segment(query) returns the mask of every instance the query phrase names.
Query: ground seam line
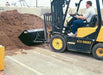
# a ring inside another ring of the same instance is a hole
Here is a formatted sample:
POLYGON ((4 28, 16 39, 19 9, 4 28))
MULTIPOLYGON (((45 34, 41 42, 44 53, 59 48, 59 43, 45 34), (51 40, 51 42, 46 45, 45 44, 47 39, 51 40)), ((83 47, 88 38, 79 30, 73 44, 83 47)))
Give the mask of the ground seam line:
MULTIPOLYGON (((56 55, 61 56, 67 59, 68 57, 64 56, 60 54, 56 54, 56 55)), ((70 57, 69 58, 71 60, 72 60, 79 61, 70 57)), ((43 48, 39 48, 35 47, 38 49, 42 49, 43 48)), ((54 52, 49 52, 51 53, 52 53, 54 52)), ((48 52, 50 51, 46 51, 48 52)), ((37 52, 37 51, 36 50, 36 52, 37 52)))
POLYGON ((65 63, 62 61, 54 58, 46 55, 44 54, 39 53, 34 51, 33 53, 36 53, 43 56, 48 57, 54 59, 56 59, 54 60, 64 64, 68 64, 66 63, 65 63))
POLYGON ((39 72, 28 66, 24 64, 13 58, 9 56, 6 56, 6 57, 20 65, 32 71, 33 72, 38 74, 39 75, 44 75, 39 72))

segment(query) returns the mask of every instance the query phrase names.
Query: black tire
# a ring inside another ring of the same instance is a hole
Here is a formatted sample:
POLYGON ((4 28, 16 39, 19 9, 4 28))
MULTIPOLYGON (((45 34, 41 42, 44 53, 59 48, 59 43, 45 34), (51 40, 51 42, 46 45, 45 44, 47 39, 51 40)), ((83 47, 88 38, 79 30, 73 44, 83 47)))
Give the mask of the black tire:
POLYGON ((62 53, 63 52, 66 50, 66 43, 65 38, 61 35, 53 35, 53 36, 50 41, 50 45, 53 51, 62 53), (59 41, 59 42, 58 43, 58 41, 59 41))
POLYGON ((103 43, 99 43, 97 44, 93 47, 92 52, 93 55, 96 59, 103 60, 103 43))

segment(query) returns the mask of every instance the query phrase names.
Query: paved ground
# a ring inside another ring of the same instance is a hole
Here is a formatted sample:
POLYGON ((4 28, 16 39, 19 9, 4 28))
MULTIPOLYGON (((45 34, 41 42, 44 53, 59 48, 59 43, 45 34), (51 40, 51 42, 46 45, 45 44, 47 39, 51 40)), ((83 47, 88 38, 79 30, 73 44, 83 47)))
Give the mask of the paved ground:
POLYGON ((4 73, 3 71, 4 75, 103 75, 103 61, 98 60, 94 59, 91 55, 78 53, 74 52, 70 52, 68 51, 64 53, 60 53, 52 52, 51 50, 47 50, 42 48, 40 48, 37 47, 32 50, 24 50, 24 52, 28 53, 26 54, 21 54, 19 51, 17 55, 10 56, 6 56, 5 60, 6 64, 5 70, 4 73))

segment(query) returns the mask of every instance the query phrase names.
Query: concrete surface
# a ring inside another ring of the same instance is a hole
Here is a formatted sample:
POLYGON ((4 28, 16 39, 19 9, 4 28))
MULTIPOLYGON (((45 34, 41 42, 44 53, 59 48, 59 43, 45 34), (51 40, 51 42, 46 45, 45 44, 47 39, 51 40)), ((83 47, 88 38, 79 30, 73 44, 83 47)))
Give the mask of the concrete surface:
POLYGON ((91 55, 87 54, 83 54, 74 52, 70 52, 66 51, 65 53, 57 53, 50 50, 45 49, 36 47, 32 50, 24 50, 22 51, 28 53, 26 54, 21 54, 20 52, 16 52, 19 54, 11 56, 6 56, 5 59, 6 65, 4 73, 3 71, 4 75, 103 75, 103 61, 98 60, 94 59, 91 55))

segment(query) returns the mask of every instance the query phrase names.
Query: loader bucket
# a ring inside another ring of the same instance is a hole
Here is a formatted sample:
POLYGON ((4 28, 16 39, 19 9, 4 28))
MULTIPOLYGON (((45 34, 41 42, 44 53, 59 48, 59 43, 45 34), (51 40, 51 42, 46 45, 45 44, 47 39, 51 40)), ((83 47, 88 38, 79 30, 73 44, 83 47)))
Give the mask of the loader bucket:
POLYGON ((44 29, 40 28, 42 29, 36 29, 28 30, 24 30, 18 38, 26 45, 31 45, 35 44, 42 43, 45 41, 44 33, 44 29))

